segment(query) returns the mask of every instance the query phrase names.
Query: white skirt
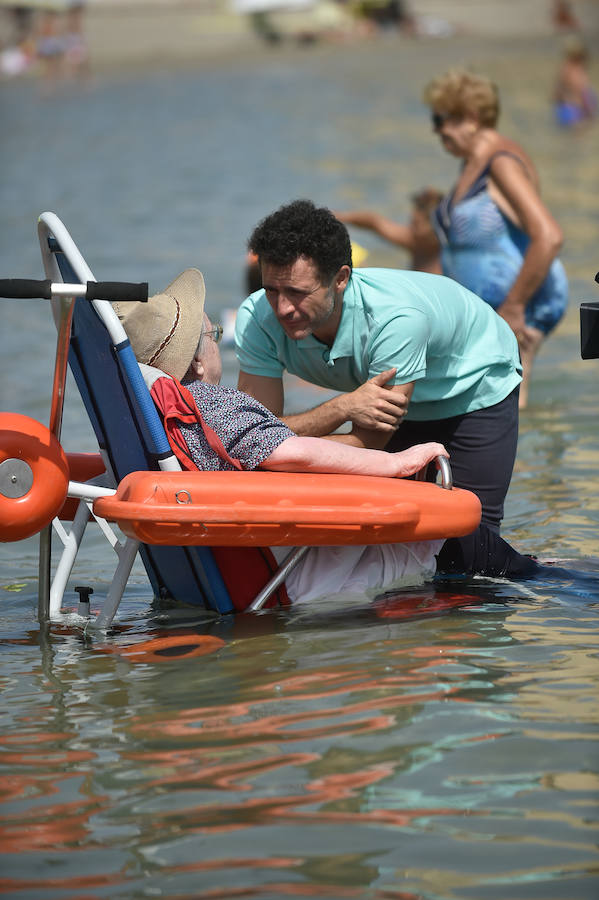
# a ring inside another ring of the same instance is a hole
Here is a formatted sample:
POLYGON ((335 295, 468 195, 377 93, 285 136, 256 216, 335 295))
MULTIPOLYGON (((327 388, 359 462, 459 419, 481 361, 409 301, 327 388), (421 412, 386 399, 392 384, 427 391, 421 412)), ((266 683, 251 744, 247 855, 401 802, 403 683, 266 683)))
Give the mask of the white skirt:
MULTIPOLYGON (((443 543, 443 539, 408 543, 355 546, 334 546, 312 547, 288 576, 285 582, 289 598, 292 603, 306 602, 322 597, 339 596, 340 600, 346 600, 352 596, 374 596, 382 590, 419 583, 435 573, 436 565, 435 557, 443 543)), ((272 552, 280 563, 290 551, 288 547, 272 547, 272 552)))

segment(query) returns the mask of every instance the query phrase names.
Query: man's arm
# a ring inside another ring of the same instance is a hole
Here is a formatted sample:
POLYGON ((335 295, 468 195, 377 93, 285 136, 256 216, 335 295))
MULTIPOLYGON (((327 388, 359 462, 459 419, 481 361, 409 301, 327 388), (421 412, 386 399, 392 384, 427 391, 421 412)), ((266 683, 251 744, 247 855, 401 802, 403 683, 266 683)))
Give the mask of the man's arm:
POLYGON ((390 369, 370 379, 354 391, 339 395, 306 412, 282 417, 284 401, 282 379, 253 375, 241 371, 238 380, 238 388, 254 397, 276 415, 298 435, 306 436, 327 437, 338 442, 350 444, 354 446, 380 448, 384 447, 395 431, 406 413, 414 383, 391 387, 386 383, 395 375, 395 369, 390 369), (353 428, 349 434, 332 434, 335 430, 348 421, 352 422, 353 428))
POLYGON ((284 405, 284 390, 281 378, 254 375, 240 371, 238 379, 238 389, 248 394, 257 400, 278 417, 292 430, 297 434, 311 435, 321 437, 327 435, 348 421, 343 403, 341 399, 344 395, 339 395, 324 403, 312 410, 295 415, 287 416, 282 416, 284 405))
POLYGON ((374 449, 363 449, 312 437, 290 437, 277 446, 267 459, 262 462, 259 468, 275 471, 348 474, 395 477, 406 477, 417 472, 438 456, 448 457, 448 453, 442 444, 432 442, 416 445, 401 452, 389 453, 374 449))
POLYGON ((360 388, 353 392, 344 396, 354 400, 352 416, 352 428, 349 433, 341 434, 331 434, 326 436, 329 440, 347 444, 356 448, 383 450, 400 425, 407 411, 414 387, 414 382, 384 388, 386 395, 375 397, 370 400, 373 378, 360 388), (384 428, 379 420, 374 418, 377 400, 383 404, 393 403, 393 411, 391 418, 391 423, 384 428), (355 396, 359 390, 364 392, 358 399, 365 404, 359 405, 355 396))
POLYGON ((257 400, 279 418, 282 416, 284 404, 284 392, 282 378, 254 375, 240 371, 238 378, 238 390, 242 391, 257 400))

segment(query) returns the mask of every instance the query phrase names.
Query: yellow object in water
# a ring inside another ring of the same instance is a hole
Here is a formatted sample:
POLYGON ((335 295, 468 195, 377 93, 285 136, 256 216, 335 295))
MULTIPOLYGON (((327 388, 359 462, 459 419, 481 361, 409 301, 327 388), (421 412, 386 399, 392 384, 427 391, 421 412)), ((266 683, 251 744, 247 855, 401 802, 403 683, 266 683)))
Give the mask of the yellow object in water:
POLYGON ((352 249, 352 261, 354 267, 361 267, 365 261, 368 256, 369 252, 368 250, 356 242, 352 241, 351 245, 352 249))

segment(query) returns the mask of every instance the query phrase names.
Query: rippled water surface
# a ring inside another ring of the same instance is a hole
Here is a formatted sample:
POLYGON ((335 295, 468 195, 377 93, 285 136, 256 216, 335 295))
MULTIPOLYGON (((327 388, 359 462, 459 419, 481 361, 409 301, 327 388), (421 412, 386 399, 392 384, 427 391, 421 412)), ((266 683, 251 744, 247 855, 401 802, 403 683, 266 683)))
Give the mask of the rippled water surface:
MULTIPOLYGON (((204 623, 188 611, 157 611, 141 565, 137 565, 113 635, 99 640, 66 623, 41 636, 37 620, 37 541, 0 545, 0 894, 22 898, 254 897, 506 899, 595 898, 599 895, 598 827, 599 421, 598 362, 579 359, 578 304, 599 297, 593 278, 599 266, 597 131, 576 137, 554 131, 547 102, 557 56, 554 41, 482 44, 463 39, 413 42, 388 39, 362 47, 323 46, 277 50, 261 59, 237 59, 192 71, 99 76, 86 89, 64 88, 43 100, 34 81, 0 83, 3 128, 0 276, 43 277, 35 228, 38 213, 51 209, 63 219, 99 279, 147 280, 156 292, 189 264, 204 271, 213 317, 242 299, 244 241, 258 218, 295 196, 309 196, 334 208, 367 205, 405 220, 411 191, 425 184, 450 185, 456 164, 438 148, 419 99, 425 82, 452 62, 472 63, 497 78, 503 94, 503 129, 525 144, 540 166, 545 198, 567 233, 563 256, 572 284, 571 310, 537 360, 530 407, 522 416, 519 454, 503 531, 522 551, 557 561, 550 579, 523 584, 481 580, 430 585, 348 609, 339 597, 306 609, 204 623), (149 640, 170 637, 171 656, 149 640)), ((44 303, 2 301, 0 407, 47 420, 55 333, 44 303)), ((110 581, 113 556, 96 536, 85 543, 72 584, 90 584, 100 597, 110 581)), ((93 435, 71 385, 65 410, 64 443, 68 450, 95 449, 93 435)), ((403 266, 405 255, 358 231, 372 264, 403 266)), ((313 389, 290 382, 289 395, 296 408, 316 401, 313 389)), ((225 384, 237 381, 233 352, 225 350, 225 384)))

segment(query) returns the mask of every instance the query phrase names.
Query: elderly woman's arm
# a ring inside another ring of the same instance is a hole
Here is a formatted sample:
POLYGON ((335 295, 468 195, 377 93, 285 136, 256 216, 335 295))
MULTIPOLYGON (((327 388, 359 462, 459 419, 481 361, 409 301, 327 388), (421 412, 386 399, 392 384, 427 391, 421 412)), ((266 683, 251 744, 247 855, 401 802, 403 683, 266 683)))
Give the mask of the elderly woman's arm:
POLYGON ((433 442, 415 445, 403 451, 393 452, 361 448, 320 438, 293 436, 282 442, 261 465, 260 468, 276 471, 371 475, 375 476, 404 477, 414 474, 438 456, 449 457, 448 453, 442 444, 433 442))

